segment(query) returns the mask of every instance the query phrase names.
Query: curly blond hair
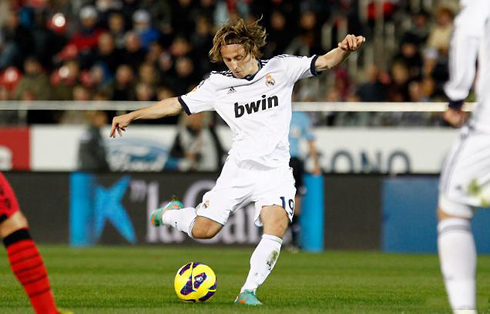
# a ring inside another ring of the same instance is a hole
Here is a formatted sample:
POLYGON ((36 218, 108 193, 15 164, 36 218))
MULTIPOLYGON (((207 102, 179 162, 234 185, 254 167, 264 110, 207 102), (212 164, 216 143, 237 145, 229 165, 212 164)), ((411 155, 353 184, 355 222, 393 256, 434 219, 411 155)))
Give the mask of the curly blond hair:
POLYGON ((266 45, 266 40, 267 34, 265 28, 259 25, 260 19, 251 24, 247 25, 244 20, 240 18, 234 23, 229 22, 220 27, 213 39, 213 46, 209 53, 210 60, 214 63, 222 61, 221 51, 221 47, 225 45, 236 44, 241 44, 247 53, 251 53, 255 57, 260 58, 262 54, 259 49, 266 45))

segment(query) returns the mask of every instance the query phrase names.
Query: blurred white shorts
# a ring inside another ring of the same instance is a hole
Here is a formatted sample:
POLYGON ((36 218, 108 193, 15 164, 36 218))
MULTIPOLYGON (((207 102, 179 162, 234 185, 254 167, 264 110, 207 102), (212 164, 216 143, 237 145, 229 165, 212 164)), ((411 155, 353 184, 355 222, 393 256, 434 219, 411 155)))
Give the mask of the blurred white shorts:
POLYGON ((294 205, 296 191, 292 170, 288 165, 276 168, 269 168, 252 161, 240 161, 230 156, 226 162, 218 179, 215 186, 203 196, 202 205, 197 207, 197 215, 208 218, 221 224, 225 225, 230 215, 236 210, 243 207, 252 202, 255 203, 254 223, 259 227, 263 225, 260 219, 260 214, 263 206, 278 205, 285 209, 291 222, 294 211, 294 205))
POLYGON ((448 214, 468 218, 472 218, 476 207, 490 207, 490 134, 476 130, 466 125, 462 130, 459 138, 453 145, 443 167, 439 188, 439 208, 448 214))

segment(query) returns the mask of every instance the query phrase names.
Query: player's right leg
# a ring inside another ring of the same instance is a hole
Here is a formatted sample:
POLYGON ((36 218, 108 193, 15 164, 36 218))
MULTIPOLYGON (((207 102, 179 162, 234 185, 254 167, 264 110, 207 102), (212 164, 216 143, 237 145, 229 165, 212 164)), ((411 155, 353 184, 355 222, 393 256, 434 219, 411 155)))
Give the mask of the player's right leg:
POLYGON ((175 199, 174 199, 164 207, 153 211, 150 216, 150 223, 154 226, 167 225, 175 228, 182 232, 186 233, 190 237, 194 239, 211 239, 221 230, 225 222, 221 223, 209 218, 201 216, 198 216, 198 210, 207 206, 203 203, 199 204, 196 208, 190 207, 184 208, 181 202, 175 199))
POLYGON ((54 314, 60 313, 56 308, 54 300, 49 283, 45 266, 36 245, 29 234, 27 220, 22 214, 19 209, 18 203, 13 191, 4 176, 0 172, 0 235, 6 248, 9 261, 14 274, 25 290, 36 313, 41 314, 54 314))
POLYGON ((158 226, 162 224, 176 228, 181 231, 187 233, 189 237, 196 239, 209 239, 214 237, 222 228, 227 221, 231 213, 243 203, 246 199, 252 184, 244 184, 248 178, 247 171, 236 166, 235 162, 230 159, 225 165, 215 187, 204 195, 201 203, 196 208, 190 207, 184 208, 180 202, 173 200, 163 208, 151 213, 150 220, 154 226, 158 226), (235 187, 238 183, 240 187, 235 187), (247 188, 240 188, 244 186, 247 188))
POLYGON ((176 196, 173 196, 171 201, 163 207, 155 210, 151 213, 150 218, 150 224, 156 227, 157 227, 163 224, 163 215, 166 211, 171 210, 178 210, 183 208, 183 204, 178 200, 176 196))

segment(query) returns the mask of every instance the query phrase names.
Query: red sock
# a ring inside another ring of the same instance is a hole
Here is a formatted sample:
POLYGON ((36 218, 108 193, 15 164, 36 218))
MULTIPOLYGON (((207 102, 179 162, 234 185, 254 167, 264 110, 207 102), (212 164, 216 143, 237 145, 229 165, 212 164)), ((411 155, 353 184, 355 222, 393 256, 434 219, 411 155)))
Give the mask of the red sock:
POLYGON ((20 229, 7 236, 4 240, 5 245, 12 270, 27 294, 34 309, 37 314, 51 314, 58 313, 50 287, 46 269, 36 246, 34 242, 31 238, 27 229, 20 229))

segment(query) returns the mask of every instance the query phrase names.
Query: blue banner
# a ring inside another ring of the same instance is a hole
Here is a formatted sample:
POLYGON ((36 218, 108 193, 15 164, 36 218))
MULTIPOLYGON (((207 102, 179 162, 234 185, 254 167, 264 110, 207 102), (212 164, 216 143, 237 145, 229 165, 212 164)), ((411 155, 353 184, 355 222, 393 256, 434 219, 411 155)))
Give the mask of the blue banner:
POLYGON ((301 238, 302 248, 307 251, 316 252, 320 252, 324 250, 324 176, 316 176, 308 174, 304 178, 304 182, 307 192, 302 201, 302 209, 300 218, 301 228, 301 238))
POLYGON ((94 174, 80 173, 73 173, 70 178, 70 244, 73 246, 89 246, 97 243, 101 236, 107 222, 110 222, 115 229, 130 243, 136 243, 136 236, 134 228, 130 218, 126 210, 122 204, 122 199, 128 187, 130 180, 130 176, 125 176, 110 187, 104 187, 96 184, 96 180, 94 174))
MULTIPOLYGON (((388 252, 427 253, 437 253, 437 219, 436 212, 438 196, 438 177, 411 177, 409 178, 391 178, 384 180, 382 196, 383 215, 382 234, 382 250, 388 252)), ((478 252, 488 254, 490 250, 490 210, 481 209, 475 215, 472 225, 478 252)))

